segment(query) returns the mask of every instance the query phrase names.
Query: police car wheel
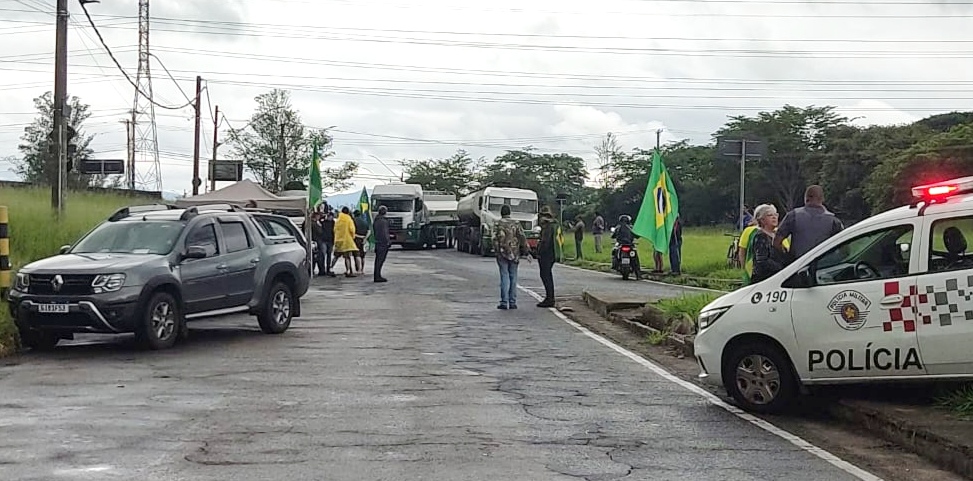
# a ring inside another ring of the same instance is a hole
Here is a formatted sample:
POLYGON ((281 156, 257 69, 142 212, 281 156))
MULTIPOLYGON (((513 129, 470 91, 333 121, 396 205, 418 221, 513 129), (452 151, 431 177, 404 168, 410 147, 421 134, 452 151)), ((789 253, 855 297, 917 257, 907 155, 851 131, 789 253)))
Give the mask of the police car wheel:
POLYGON ((788 406, 797 394, 797 386, 787 358, 777 347, 761 343, 745 343, 734 347, 724 367, 723 379, 728 393, 740 407, 748 411, 762 413, 779 412, 788 406))

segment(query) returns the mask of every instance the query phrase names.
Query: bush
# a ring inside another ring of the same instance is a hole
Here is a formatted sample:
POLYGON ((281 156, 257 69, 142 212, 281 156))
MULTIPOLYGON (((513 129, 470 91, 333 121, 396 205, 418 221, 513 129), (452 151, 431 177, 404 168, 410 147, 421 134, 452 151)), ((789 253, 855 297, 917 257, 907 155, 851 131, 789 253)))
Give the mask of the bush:
POLYGON ((720 296, 717 294, 703 293, 697 294, 687 294, 673 298, 663 299, 655 302, 654 305, 659 309, 670 319, 687 319, 695 321, 704 307, 720 296))

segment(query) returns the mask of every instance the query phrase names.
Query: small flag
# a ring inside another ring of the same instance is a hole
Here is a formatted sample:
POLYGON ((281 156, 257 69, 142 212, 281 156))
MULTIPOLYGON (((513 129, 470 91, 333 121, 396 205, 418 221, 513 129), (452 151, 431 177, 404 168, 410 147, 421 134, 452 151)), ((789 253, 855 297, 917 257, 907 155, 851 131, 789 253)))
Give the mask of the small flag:
POLYGON ((371 222, 370 203, 367 189, 363 187, 359 201, 360 210, 365 221, 368 226, 369 233, 368 236, 367 241, 370 247, 374 247, 375 243, 374 238, 374 234, 371 228, 371 222))

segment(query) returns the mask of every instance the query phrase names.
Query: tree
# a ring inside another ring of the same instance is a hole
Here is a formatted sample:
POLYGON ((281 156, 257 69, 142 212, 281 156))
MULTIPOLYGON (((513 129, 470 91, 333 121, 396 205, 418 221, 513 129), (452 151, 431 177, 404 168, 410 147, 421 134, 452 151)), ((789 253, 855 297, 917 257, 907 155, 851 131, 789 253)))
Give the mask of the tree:
POLYGON ((599 167, 599 185, 603 188, 607 189, 616 186, 615 171, 614 167, 618 161, 624 158, 625 154, 615 135, 609 132, 599 145, 594 148, 598 157, 599 167))
POLYGON ((827 150, 828 137, 838 128, 847 124, 848 119, 835 113, 834 108, 810 106, 804 108, 787 105, 773 112, 760 112, 756 117, 736 116, 717 132, 718 136, 749 134, 762 138, 767 144, 766 155, 758 160, 747 160, 748 201, 756 202, 776 201, 784 210, 789 210, 803 201, 803 191, 808 184, 821 181, 822 153, 827 150))
POLYGON ((421 185, 423 189, 447 192, 461 197, 473 191, 478 187, 477 180, 477 174, 478 164, 463 150, 459 150, 452 156, 444 159, 404 160, 406 182, 421 185))
MULTIPOLYGON (((49 91, 33 100, 39 115, 25 128, 18 148, 22 158, 16 162, 15 171, 25 182, 50 185, 56 183, 58 170, 56 153, 51 151, 54 145, 49 136, 53 131, 53 113, 54 109, 53 94, 49 91)), ((66 123, 77 132, 73 142, 77 147, 76 152, 68 158, 74 169, 68 173, 66 184, 67 188, 82 188, 101 185, 104 181, 104 176, 81 175, 77 172, 82 159, 90 157, 93 152, 89 147, 94 135, 86 135, 83 130, 83 124, 90 116, 90 106, 82 103, 77 97, 70 97, 68 101, 71 111, 66 123)))
MULTIPOLYGON (((301 179, 307 181, 314 144, 318 145, 322 162, 334 154, 331 150, 332 139, 326 130, 308 128, 302 122, 299 112, 292 107, 289 91, 277 89, 255 97, 257 108, 246 127, 239 129, 230 129, 229 140, 234 149, 234 154, 243 161, 246 168, 265 189, 280 193, 286 180, 301 179)), ((342 190, 350 185, 349 180, 357 173, 358 163, 348 162, 337 168, 321 168, 322 187, 328 190, 342 190)))
POLYGON ((481 181, 482 185, 521 188, 536 191, 541 204, 553 204, 558 193, 565 193, 571 202, 576 202, 579 198, 588 174, 583 158, 562 153, 554 154, 538 154, 530 147, 520 150, 511 150, 500 156, 485 167, 481 181))

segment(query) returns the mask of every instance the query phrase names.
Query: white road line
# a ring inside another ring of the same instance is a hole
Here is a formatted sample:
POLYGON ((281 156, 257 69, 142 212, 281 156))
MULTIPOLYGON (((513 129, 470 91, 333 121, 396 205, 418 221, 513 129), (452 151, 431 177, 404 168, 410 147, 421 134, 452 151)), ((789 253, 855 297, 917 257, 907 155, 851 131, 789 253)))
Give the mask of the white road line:
MULTIPOLYGON (((882 479, 793 434, 778 427, 767 421, 755 416, 727 403, 712 393, 690 382, 675 376, 664 368, 625 348, 593 332, 570 319, 555 308, 548 309, 560 319, 583 333, 589 337, 647 368, 663 378, 699 395, 711 403, 760 428, 785 440, 805 451, 825 461, 839 469, 863 481, 882 481, 882 479)), ((523 287, 518 287, 522 290, 539 301, 543 300, 543 296, 523 287)))

